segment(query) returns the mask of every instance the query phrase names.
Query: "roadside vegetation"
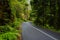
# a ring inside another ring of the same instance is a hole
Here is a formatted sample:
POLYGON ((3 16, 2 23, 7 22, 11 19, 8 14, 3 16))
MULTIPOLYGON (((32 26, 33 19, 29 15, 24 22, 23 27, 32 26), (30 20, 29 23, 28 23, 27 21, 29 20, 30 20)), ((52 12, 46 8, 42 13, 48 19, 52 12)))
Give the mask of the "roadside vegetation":
POLYGON ((56 1, 58 0, 31 0, 31 6, 32 10, 30 15, 30 19, 34 22, 34 24, 38 25, 40 27, 46 28, 53 31, 58 32, 60 32, 60 11, 59 13, 60 9, 60 0, 56 1))
POLYGON ((1 0, 0 3, 0 40, 22 40, 21 35, 22 29, 21 31, 21 26, 22 22, 27 20, 28 19, 27 10, 26 8, 28 7, 28 3, 27 5, 26 0, 1 0))

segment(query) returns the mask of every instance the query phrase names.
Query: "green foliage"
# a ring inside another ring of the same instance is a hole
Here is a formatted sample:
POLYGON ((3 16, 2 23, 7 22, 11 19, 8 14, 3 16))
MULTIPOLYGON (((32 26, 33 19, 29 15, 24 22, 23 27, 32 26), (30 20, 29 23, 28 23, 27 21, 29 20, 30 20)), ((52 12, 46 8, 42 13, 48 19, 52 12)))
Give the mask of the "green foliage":
POLYGON ((10 31, 10 29, 6 26, 0 26, 0 34, 3 33, 10 31))
POLYGON ((22 21, 29 19, 28 18, 29 13, 28 9, 28 5, 29 6, 27 2, 26 1, 28 0, 3 0, 1 1, 0 2, 0 40, 18 40, 17 37, 20 37, 19 34, 22 35, 20 34, 21 32, 21 25, 22 21))
POLYGON ((22 31, 15 29, 17 28, 14 28, 9 25, 4 25, 6 26, 0 26, 0 39, 3 40, 14 40, 12 39, 17 40, 17 37, 21 35, 21 34, 18 33, 22 31))
POLYGON ((8 32, 0 35, 0 40, 17 40, 18 33, 16 32, 8 32))
POLYGON ((26 2, 25 1, 27 0, 8 0, 10 1, 6 0, 2 0, 4 1, 0 1, 1 2, 0 9, 1 7, 0 12, 0 40, 17 40, 17 37, 21 37, 18 35, 22 35, 20 34, 21 32, 20 28, 21 30, 21 27, 20 27, 23 20, 26 20, 24 19, 25 15, 24 16, 25 9, 27 6, 26 2), (3 6, 2 7, 2 5, 3 5, 3 6))
POLYGON ((59 1, 56 0, 31 0, 31 6, 32 6, 32 10, 34 13, 31 13, 31 15, 33 18, 36 17, 35 20, 33 20, 35 24, 45 27, 47 28, 48 27, 49 29, 52 29, 53 26, 53 29, 60 30, 60 25, 59 24, 60 24, 60 21, 59 21, 60 20, 60 14, 59 15, 60 5, 59 5, 60 4, 59 1), (33 14, 34 14, 34 15, 33 14), (33 16, 34 16, 34 17, 33 16), (47 24, 47 25, 46 25, 47 24), (47 26, 48 25, 48 26, 47 26))
POLYGON ((9 3, 8 2, 10 1, 6 0, 2 0, 1 2, 0 0, 0 25, 6 25, 4 24, 10 23, 10 22, 11 18, 10 20, 11 13, 10 6, 9 8, 9 3), (7 1, 7 2, 6 3, 6 1, 7 1))

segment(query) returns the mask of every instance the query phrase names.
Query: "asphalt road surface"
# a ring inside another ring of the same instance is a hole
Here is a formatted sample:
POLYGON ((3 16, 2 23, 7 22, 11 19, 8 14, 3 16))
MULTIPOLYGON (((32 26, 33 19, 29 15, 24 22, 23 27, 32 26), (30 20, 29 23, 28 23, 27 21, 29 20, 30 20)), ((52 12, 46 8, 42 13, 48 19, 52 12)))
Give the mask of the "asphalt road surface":
POLYGON ((22 39, 25 40, 60 40, 60 35, 58 33, 56 36, 54 32, 53 34, 53 32, 42 29, 39 29, 35 27, 29 22, 24 22, 22 25, 22 39))

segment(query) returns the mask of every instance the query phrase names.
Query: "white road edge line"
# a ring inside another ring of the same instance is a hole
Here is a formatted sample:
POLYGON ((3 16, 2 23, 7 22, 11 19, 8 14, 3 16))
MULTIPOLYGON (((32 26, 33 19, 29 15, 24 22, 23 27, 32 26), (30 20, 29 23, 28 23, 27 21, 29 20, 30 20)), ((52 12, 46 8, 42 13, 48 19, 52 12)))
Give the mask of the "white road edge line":
POLYGON ((50 35, 39 29, 32 26, 33 28, 46 35, 54 40, 59 40, 50 35))

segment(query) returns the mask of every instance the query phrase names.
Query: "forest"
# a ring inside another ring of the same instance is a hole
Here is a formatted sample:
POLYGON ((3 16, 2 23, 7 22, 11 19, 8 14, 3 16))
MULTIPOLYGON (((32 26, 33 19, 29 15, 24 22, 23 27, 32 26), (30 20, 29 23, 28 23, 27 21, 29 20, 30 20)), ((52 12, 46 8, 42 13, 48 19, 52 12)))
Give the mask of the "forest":
POLYGON ((60 0, 32 0, 31 3, 32 11, 30 15, 34 23, 35 24, 43 28, 45 28, 49 29, 53 31, 57 31, 60 32, 60 11, 59 13, 60 9, 60 0))
POLYGON ((34 23, 32 24, 39 26, 40 29, 40 27, 45 28, 51 30, 55 32, 60 32, 60 11, 59 13, 60 9, 60 0, 0 0, 0 40, 23 40, 21 39, 21 35, 22 29, 21 31, 22 25, 21 27, 22 22, 31 21, 34 23))

